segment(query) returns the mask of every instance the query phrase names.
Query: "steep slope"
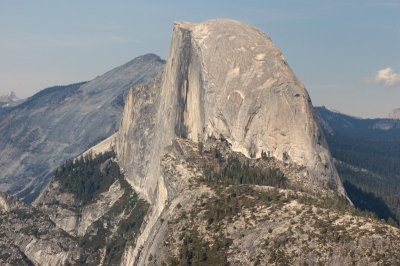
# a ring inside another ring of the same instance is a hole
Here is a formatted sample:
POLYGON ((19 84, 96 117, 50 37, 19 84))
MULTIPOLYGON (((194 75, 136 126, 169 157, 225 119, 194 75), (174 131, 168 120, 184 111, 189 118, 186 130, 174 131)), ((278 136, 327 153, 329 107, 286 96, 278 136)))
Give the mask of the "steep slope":
POLYGON ((100 76, 89 82, 76 84, 68 86, 59 86, 46 89, 34 95, 18 106, 0 111, 0 190, 5 191, 18 196, 26 201, 32 201, 47 183, 52 172, 67 159, 75 157, 92 146, 113 134, 118 128, 125 96, 132 85, 150 82, 164 66, 164 62, 156 55, 149 54, 137 58, 100 76))
POLYGON ((127 98, 116 147, 118 159, 127 176, 128 181, 148 198, 150 202, 155 202, 160 195, 157 191, 164 188, 160 176, 159 161, 165 147, 170 144, 175 136, 186 137, 195 141, 205 140, 210 136, 223 136, 232 144, 233 150, 241 152, 250 157, 260 157, 262 151, 279 159, 305 166, 303 182, 311 190, 320 191, 330 185, 334 186, 343 196, 345 193, 332 162, 323 136, 315 117, 310 98, 301 82, 295 76, 279 51, 265 33, 256 28, 237 21, 222 19, 217 19, 198 24, 183 22, 175 22, 166 68, 151 86, 131 93, 127 98))
POLYGON ((400 249, 399 228, 387 225, 369 213, 362 212, 342 202, 336 201, 328 197, 317 197, 298 191, 289 182, 302 173, 293 165, 289 166, 273 158, 248 159, 240 153, 232 151, 229 143, 224 140, 207 140, 201 145, 191 141, 177 138, 162 159, 163 175, 168 188, 169 196, 166 206, 144 243, 136 242, 140 246, 138 254, 134 260, 129 260, 129 252, 123 265, 205 265, 382 265, 397 265, 400 261, 399 253, 400 249), (280 170, 274 173, 277 166, 280 170), (285 178, 281 179, 281 172, 285 178))
POLYGON ((52 265, 56 264, 133 265, 257 265, 262 264, 293 265, 316 264, 339 265, 400 264, 400 230, 377 219, 369 212, 362 212, 347 204, 343 187, 338 177, 307 93, 285 62, 266 34, 246 24, 229 20, 213 20, 199 24, 180 22, 175 24, 167 66, 151 83, 132 86, 126 100, 119 131, 83 153, 86 157, 69 160, 56 171, 51 181, 32 205, 13 204, 4 197, 0 228, 0 263, 52 265))
POLYGON ((391 218, 400 222, 400 196, 398 192, 400 188, 400 120, 392 119, 362 119, 349 116, 337 112, 333 112, 323 107, 316 107, 320 122, 325 132, 326 138, 333 156, 335 159, 335 164, 349 194, 356 206, 363 209, 374 211, 381 218, 387 219, 391 218))
POLYGON ((116 265, 120 262, 126 243, 134 242, 147 211, 148 205, 144 200, 140 200, 137 195, 123 178, 115 161, 113 151, 95 156, 87 155, 74 161, 69 160, 62 166, 58 170, 46 188, 33 205, 20 203, 16 198, 0 193, 0 265, 99 265, 116 265))
POLYGON ((266 156, 256 159, 249 159, 242 154, 231 150, 231 145, 225 140, 211 138, 200 144, 186 139, 176 138, 171 146, 167 147, 160 166, 168 192, 166 204, 148 235, 148 241, 141 242, 139 238, 145 233, 147 226, 140 226, 149 222, 149 216, 145 217, 148 205, 144 200, 140 200, 118 170, 111 151, 94 157, 90 155, 67 162, 57 171, 50 183, 33 205, 19 203, 13 198, 0 194, 0 199, 8 205, 7 210, 0 208, 0 264, 23 265, 120 265, 219 265, 229 263, 233 265, 262 265, 267 264, 308 265, 397 265, 400 261, 400 230, 350 206, 327 197, 317 197, 296 190, 291 181, 301 174, 299 167, 266 156), (132 245, 139 248, 138 256, 130 259, 132 245))
POLYGON ((183 22, 175 22, 167 63, 162 73, 149 85, 137 86, 131 90, 126 100, 120 128, 115 139, 118 162, 123 170, 128 181, 132 187, 151 203, 151 212, 147 224, 137 242, 136 246, 126 252, 124 263, 133 264, 140 254, 140 247, 152 241, 151 237, 157 232, 157 218, 165 211, 166 203, 177 195, 173 185, 165 179, 160 162, 161 158, 165 153, 165 148, 171 145, 176 137, 186 138, 200 143, 210 138, 221 136, 232 145, 232 149, 252 158, 259 158, 263 156, 273 157, 286 163, 299 166, 292 182, 305 190, 322 195, 332 195, 338 193, 345 197, 345 192, 332 161, 323 135, 316 120, 310 98, 301 82, 297 79, 279 51, 265 33, 256 28, 237 21, 222 19, 217 19, 198 24, 183 22))

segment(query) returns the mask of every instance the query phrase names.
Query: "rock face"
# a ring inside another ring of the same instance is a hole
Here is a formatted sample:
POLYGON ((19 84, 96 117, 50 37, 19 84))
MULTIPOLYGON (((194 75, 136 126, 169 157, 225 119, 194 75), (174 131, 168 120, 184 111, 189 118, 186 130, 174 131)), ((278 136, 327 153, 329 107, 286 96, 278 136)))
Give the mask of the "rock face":
POLYGON ((38 93, 17 106, 0 110, 0 190, 9 192, 27 201, 33 200, 47 183, 52 172, 67 159, 74 157, 113 134, 118 128, 125 97, 130 87, 137 84, 150 82, 164 66, 164 62, 157 55, 149 54, 137 58, 100 76, 89 82, 76 84, 68 86, 59 86, 46 89, 38 93))
POLYGON ((118 265, 126 244, 134 242, 147 211, 148 205, 144 200, 140 200, 136 194, 120 173, 118 165, 114 161, 114 153, 99 154, 94 157, 89 155, 64 164, 33 204, 27 204, 17 201, 15 197, 0 193, 0 265, 118 265))
POLYGON ((7 212, 20 205, 21 204, 17 198, 9 195, 3 192, 0 192, 0 211, 7 212))
POLYGON ((115 181, 109 188, 109 190, 101 194, 95 202, 86 205, 82 207, 76 199, 73 194, 60 191, 60 184, 56 182, 50 182, 33 204, 36 206, 40 206, 41 210, 48 215, 51 220, 60 228, 69 234, 76 237, 82 237, 87 233, 87 229, 96 221, 100 218, 123 196, 124 192, 120 185, 120 181, 115 181))
POLYGON ((394 119, 400 119, 400 108, 398 108, 393 110, 388 114, 387 118, 394 119))
POLYGON ((227 140, 211 139, 204 141, 201 151, 198 143, 177 137, 167 149, 161 161, 161 171, 168 193, 164 208, 150 228, 142 225, 149 224, 154 217, 147 216, 148 204, 135 193, 119 171, 111 171, 115 165, 114 157, 99 155, 86 164, 91 169, 99 169, 104 175, 102 180, 113 179, 91 192, 94 197, 87 201, 80 192, 83 186, 73 186, 88 179, 94 181, 90 176, 96 172, 82 166, 84 162, 78 158, 70 168, 67 162, 33 204, 14 204, 12 197, 5 198, 11 208, 5 211, 0 208, 0 265, 198 265, 237 265, 268 264, 301 265, 305 264, 342 265, 399 265, 400 230, 340 202, 298 191, 292 189, 290 180, 296 180, 295 176, 302 174, 295 169, 301 167, 283 162, 271 157, 266 158, 250 159, 238 152, 233 152, 227 140), (268 173, 268 169, 279 169, 286 178, 269 184, 276 186, 259 185, 261 180, 271 180, 272 176, 239 184, 228 176, 216 176, 220 182, 206 177, 204 170, 211 167, 216 171, 224 169, 229 165, 236 165, 237 172, 253 170, 259 173, 268 173))
POLYGON ((0 265, 62 265, 66 264, 68 257, 76 257, 78 260, 81 252, 71 237, 66 236, 65 232, 58 228, 49 220, 47 216, 28 205, 22 204, 17 207, 7 212, 0 211, 0 217, 2 222, 0 226, 1 237, 0 238, 0 265))
MULTIPOLYGON (((282 265, 315 265, 319 264, 328 265, 373 265, 378 259, 380 264, 395 264, 400 260, 396 250, 400 250, 399 229, 362 215, 351 206, 291 189, 289 183, 287 189, 267 186, 242 185, 230 183, 224 184, 227 180, 209 183, 202 170, 210 166, 215 170, 224 168, 217 165, 229 164, 231 156, 243 161, 243 166, 251 164, 252 169, 265 169, 278 167, 290 181, 301 172, 293 171, 296 167, 272 158, 249 159, 240 153, 232 152, 230 144, 225 141, 211 139, 203 142, 203 152, 199 153, 199 145, 187 139, 175 138, 174 142, 167 150, 161 161, 162 174, 168 191, 168 200, 158 219, 152 225, 151 231, 146 227, 137 241, 138 253, 128 248, 121 265, 194 265, 198 264, 211 265, 282 265), (217 159, 213 153, 216 149, 220 151, 217 159), (140 241, 144 235, 147 241, 140 241)), ((218 174, 219 181, 224 178, 218 174)))
POLYGON ((211 136, 224 136, 232 145, 233 150, 241 152, 249 157, 260 157, 262 151, 281 160, 305 166, 304 182, 310 190, 320 190, 332 184, 341 195, 345 193, 332 161, 323 135, 316 120, 311 101, 302 83, 297 79, 280 52, 273 44, 268 35, 256 28, 237 21, 222 19, 217 19, 198 24, 183 22, 175 22, 168 58, 165 69, 151 86, 132 89, 126 102, 119 133, 116 142, 116 153, 128 180, 136 190, 142 192, 150 202, 161 202, 167 197, 160 191, 165 191, 160 171, 160 159, 165 147, 171 144, 175 136, 187 138, 199 143, 211 136))

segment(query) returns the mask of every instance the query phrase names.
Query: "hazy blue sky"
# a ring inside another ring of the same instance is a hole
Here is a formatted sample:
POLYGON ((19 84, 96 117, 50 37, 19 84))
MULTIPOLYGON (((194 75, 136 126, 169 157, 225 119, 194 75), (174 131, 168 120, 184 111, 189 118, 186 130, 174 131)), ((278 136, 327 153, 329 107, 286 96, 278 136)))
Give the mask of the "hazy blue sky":
POLYGON ((321 0, 285 1, 246 0, 214 1, 125 1, 25 0, 0 0, 0 94, 14 90, 19 97, 26 97, 46 87, 88 80, 145 53, 153 52, 166 59, 174 20, 200 22, 214 18, 227 18, 236 19, 258 27, 268 33, 275 44, 282 52, 297 76, 303 81, 311 96, 314 105, 325 105, 353 115, 365 117, 383 117, 392 109, 400 106, 400 0, 325 1, 321 0))

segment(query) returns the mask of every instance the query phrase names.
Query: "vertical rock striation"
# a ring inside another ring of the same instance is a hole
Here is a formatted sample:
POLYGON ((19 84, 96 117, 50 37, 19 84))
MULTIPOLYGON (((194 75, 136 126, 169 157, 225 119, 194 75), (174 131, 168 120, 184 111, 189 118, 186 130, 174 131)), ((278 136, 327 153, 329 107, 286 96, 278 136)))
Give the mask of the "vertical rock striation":
POLYGON ((148 200, 152 207, 145 227, 138 238, 134 247, 128 248, 124 254, 121 264, 128 265, 140 264, 141 252, 149 252, 141 248, 148 246, 157 230, 157 221, 166 206, 177 195, 171 195, 168 182, 162 175, 161 158, 166 147, 172 144, 175 137, 188 138, 196 142, 201 141, 211 136, 224 136, 232 145, 233 150, 238 151, 249 157, 260 157, 262 152, 288 162, 304 166, 304 177, 297 181, 308 190, 315 192, 325 191, 328 187, 333 188, 340 194, 345 195, 344 189, 334 166, 324 137, 316 119, 309 95, 303 85, 294 74, 279 51, 273 44, 268 35, 256 28, 237 21, 222 19, 217 19, 198 24, 183 22, 175 22, 167 61, 164 69, 151 85, 142 85, 131 88, 124 109, 120 127, 115 140, 117 158, 127 180, 133 188, 148 200))
POLYGON ((223 136, 231 143, 234 150, 239 151, 249 157, 260 157, 262 151, 281 160, 305 166, 306 171, 302 181, 310 190, 320 190, 329 186, 335 187, 340 194, 345 194, 344 190, 332 161, 323 135, 315 117, 310 98, 302 83, 294 74, 279 51, 273 44, 268 35, 256 28, 237 21, 222 19, 217 19, 201 23, 175 22, 167 63, 163 71, 151 86, 133 87, 127 99, 116 143, 117 155, 130 183, 152 203, 167 199, 166 195, 160 196, 160 190, 165 191, 160 170, 160 157, 165 147, 171 144, 175 136, 200 141, 210 136, 223 136))

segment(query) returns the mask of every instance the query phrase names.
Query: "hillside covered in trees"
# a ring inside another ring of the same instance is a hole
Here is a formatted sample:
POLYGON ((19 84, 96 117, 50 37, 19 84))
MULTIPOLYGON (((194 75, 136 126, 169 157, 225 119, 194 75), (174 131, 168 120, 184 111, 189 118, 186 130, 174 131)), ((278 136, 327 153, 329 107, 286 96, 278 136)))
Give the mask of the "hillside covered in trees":
POLYGON ((395 220, 398 224, 400 217, 400 120, 396 119, 361 119, 330 111, 324 107, 317 107, 316 110, 322 126, 331 152, 336 162, 336 167, 341 177, 347 192, 354 203, 358 208, 374 212, 381 218, 388 220, 395 220))

